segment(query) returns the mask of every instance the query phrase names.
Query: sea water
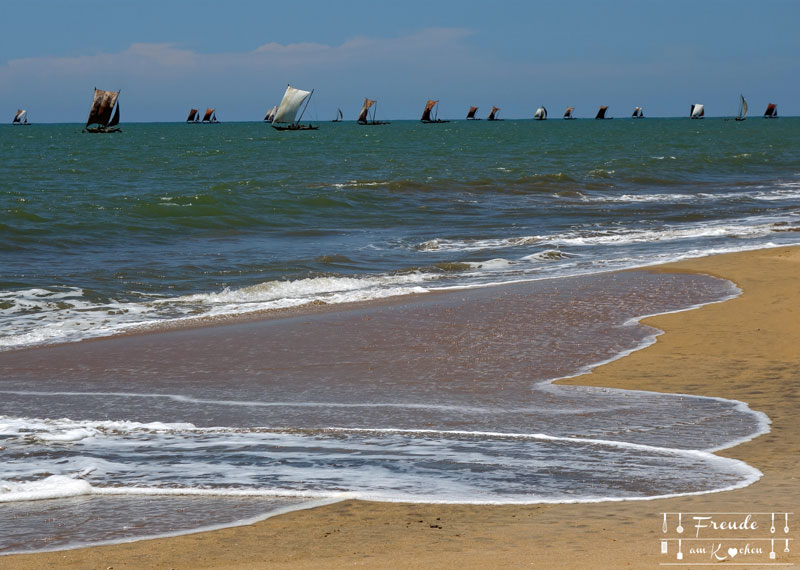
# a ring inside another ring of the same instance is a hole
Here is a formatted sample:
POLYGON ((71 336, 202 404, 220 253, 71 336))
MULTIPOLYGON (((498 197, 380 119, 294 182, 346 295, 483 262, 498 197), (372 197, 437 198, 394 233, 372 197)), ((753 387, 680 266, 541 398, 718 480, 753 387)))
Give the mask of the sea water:
POLYGON ((0 204, 0 347, 6 351, 106 336, 183 321, 324 302, 329 304, 458 289, 461 301, 478 306, 482 296, 464 297, 475 286, 537 281, 516 300, 544 307, 535 324, 506 322, 507 343, 478 322, 459 328, 478 338, 474 346, 525 360, 482 367, 455 357, 422 380, 389 357, 382 372, 367 379, 329 358, 323 366, 292 367, 267 379, 240 366, 221 375, 218 362, 197 358, 187 373, 165 365, 154 372, 136 368, 115 377, 82 376, 75 368, 56 370, 44 381, 6 372, 0 380, 0 500, 8 515, 0 534, 0 552, 59 548, 228 525, 344 497, 435 502, 514 503, 640 499, 748 485, 760 475, 750 466, 709 453, 765 431, 767 420, 741 403, 715 399, 559 386, 548 383, 651 343, 656 332, 634 324, 639 317, 719 301, 736 294, 733 284, 709 278, 627 274, 610 285, 605 272, 715 253, 798 243, 800 203, 797 118, 737 122, 717 120, 513 121, 422 125, 414 121, 367 128, 352 123, 324 124, 315 132, 278 133, 263 124, 135 124, 114 135, 82 135, 76 124, 0 128, 0 204))

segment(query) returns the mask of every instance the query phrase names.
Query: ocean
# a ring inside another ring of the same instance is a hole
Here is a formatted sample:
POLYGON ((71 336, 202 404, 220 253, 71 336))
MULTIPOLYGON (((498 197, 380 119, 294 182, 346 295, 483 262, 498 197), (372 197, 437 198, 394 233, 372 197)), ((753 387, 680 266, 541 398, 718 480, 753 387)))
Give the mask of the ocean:
POLYGON ((122 134, 82 135, 79 125, 0 126, 0 501, 8 515, 0 525, 0 553, 73 547, 226 526, 343 498, 493 504, 637 499, 705 492, 749 484, 761 475, 752 467, 710 453, 765 432, 768 420, 739 401, 551 385, 653 342, 658 332, 636 323, 644 315, 683 310, 738 295, 735 285, 712 277, 610 272, 712 254, 800 243, 800 118, 729 120, 650 119, 457 121, 427 125, 407 120, 381 126, 323 122, 317 131, 277 132, 265 124, 123 124, 122 134), (164 347, 152 332, 278 310, 290 316, 264 323, 172 331, 164 347), (336 311, 295 317, 303 307, 332 306, 366 301, 376 314, 340 317, 336 311), (263 357, 276 364, 258 371, 247 365, 263 357), (455 339, 470 349, 438 350, 455 339), (386 308, 386 300, 402 301, 399 313, 386 308), (520 310, 497 316, 497 303, 520 310), (470 319, 450 317, 469 306, 470 319), (422 332, 435 342, 417 347, 422 332), (253 326, 265 343, 253 346, 253 326), (535 321, 514 317, 535 310, 535 321))

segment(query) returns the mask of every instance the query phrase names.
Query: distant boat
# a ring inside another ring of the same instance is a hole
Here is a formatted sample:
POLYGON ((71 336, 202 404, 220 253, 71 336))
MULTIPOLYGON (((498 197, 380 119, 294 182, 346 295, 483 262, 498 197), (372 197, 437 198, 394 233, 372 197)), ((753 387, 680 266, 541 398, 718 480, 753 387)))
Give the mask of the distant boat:
POLYGON ((641 119, 639 118, 644 118, 643 111, 642 107, 636 106, 632 115, 632 118, 641 119))
POLYGON ((360 125, 382 125, 389 124, 388 122, 375 120, 375 116, 377 107, 377 102, 366 97, 365 99, 358 117, 357 122, 360 125), (370 108, 372 112, 370 117, 370 108))
POLYGON ((567 107, 563 116, 563 119, 567 120, 571 120, 575 118, 573 115, 574 107, 567 107))
POLYGON ((428 100, 427 102, 421 118, 421 122, 426 124, 435 123, 448 123, 448 120, 444 120, 438 119, 437 115, 438 111, 438 100, 428 100))
POLYGON ((187 123, 195 123, 199 121, 199 112, 197 109, 191 108, 189 114, 186 120, 187 123))
POLYGON ((541 106, 540 106, 536 111, 534 115, 534 119, 539 120, 546 120, 547 118, 547 111, 545 107, 541 106))
POLYGON ((692 104, 690 110, 690 119, 700 119, 704 118, 704 105, 700 104, 692 104))
POLYGON ((500 119, 496 116, 500 109, 495 106, 493 106, 491 111, 487 119, 487 120, 492 121, 501 121, 504 119, 500 119))
POLYGON ((13 125, 28 126, 29 124, 27 120, 27 110, 18 109, 12 122, 13 125))
POLYGON ((471 106, 467 114, 466 119, 471 120, 480 120, 475 116, 478 109, 479 108, 475 106, 471 106))
POLYGON ((265 123, 266 122, 272 122, 274 118, 278 108, 277 106, 273 106, 267 113, 264 118, 265 123))
POLYGON ((342 122, 343 118, 343 114, 341 109, 339 108, 337 108, 337 113, 336 118, 331 121, 332 122, 342 122))
POLYGON ((215 108, 207 108, 203 118, 201 122, 205 124, 218 124, 219 122, 216 117, 215 112, 215 108))
POLYGON ((318 126, 300 124, 303 115, 313 94, 313 90, 309 91, 300 90, 287 85, 286 91, 276 112, 272 122, 273 128, 283 131, 292 130, 317 130, 318 126), (299 118, 296 119, 298 111, 305 101, 305 104, 299 118))
POLYGON ((100 90, 95 88, 91 107, 89 117, 83 131, 91 133, 108 133, 119 132, 122 130, 118 126, 120 118, 120 111, 118 101, 119 91, 115 92, 100 90))
POLYGON ((748 105, 744 96, 740 94, 740 103, 739 110, 738 114, 735 119, 737 121, 744 121, 746 117, 748 110, 748 105))
POLYGON ((595 118, 601 120, 610 118, 605 116, 608 108, 608 106, 601 106, 598 111, 595 118))
POLYGON ((766 109, 764 114, 764 118, 778 118, 777 107, 777 105, 773 103, 769 103, 766 109))

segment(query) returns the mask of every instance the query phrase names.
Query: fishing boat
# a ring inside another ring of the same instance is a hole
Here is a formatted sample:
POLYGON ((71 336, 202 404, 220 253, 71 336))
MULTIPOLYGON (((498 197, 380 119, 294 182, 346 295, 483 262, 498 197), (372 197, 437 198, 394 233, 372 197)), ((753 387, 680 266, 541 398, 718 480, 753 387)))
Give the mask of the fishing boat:
POLYGON ((207 108, 201 123, 206 124, 218 124, 219 122, 216 117, 215 112, 215 108, 207 108))
POLYGON ((438 113, 438 100, 428 100, 427 102, 421 118, 421 122, 426 124, 437 123, 447 123, 450 121, 446 120, 438 119, 437 115, 438 113))
POLYGON ((644 118, 643 111, 642 107, 638 106, 636 106, 632 115, 632 118, 639 119, 644 118))
POLYGON ((608 108, 608 106, 601 106, 598 111, 595 117, 595 119, 602 120, 606 119, 610 119, 610 117, 606 117, 606 113, 608 108))
POLYGON ((18 109, 12 121, 12 125, 27 126, 29 125, 27 119, 27 110, 18 109))
POLYGON ((199 112, 197 109, 191 108, 189 114, 186 120, 187 123, 195 123, 199 121, 199 112))
POLYGON ((339 108, 337 108, 337 113, 336 118, 331 121, 332 122, 342 122, 343 118, 343 114, 341 109, 339 108))
POLYGON ((533 118, 536 120, 546 120, 547 118, 547 111, 545 107, 544 106, 540 106, 536 111, 533 118))
POLYGON ((475 116, 478 109, 479 108, 475 106, 471 106, 467 114, 466 119, 471 120, 481 120, 475 116))
POLYGON ((276 112, 272 122, 272 127, 281 131, 308 130, 315 130, 319 127, 311 124, 305 125, 299 123, 303 115, 313 94, 313 91, 306 91, 294 88, 288 84, 286 91, 276 112), (305 102, 303 110, 297 119, 297 113, 301 106, 305 102))
POLYGON ((266 122, 272 122, 274 118, 278 108, 277 105, 271 108, 266 114, 263 120, 266 122))
POLYGON ((96 133, 107 133, 122 132, 118 126, 120 117, 120 112, 118 100, 119 91, 115 92, 100 90, 95 88, 89 116, 83 132, 96 133))
POLYGON ((563 116, 563 119, 568 120, 572 120, 576 118, 573 115, 574 107, 567 107, 563 116))
POLYGON ((764 114, 764 118, 778 118, 777 107, 777 105, 773 103, 769 103, 766 109, 764 114))
POLYGON ((358 117, 357 122, 360 125, 384 125, 389 123, 385 121, 377 121, 375 117, 377 106, 377 102, 366 97, 365 99, 358 117), (370 114, 370 109, 373 112, 370 114))
POLYGON ((500 109, 495 106, 493 106, 491 111, 487 119, 487 120, 492 121, 501 121, 504 119, 500 119, 496 116, 500 109))
POLYGON ((735 118, 736 121, 744 121, 746 117, 748 110, 748 106, 745 98, 740 93, 740 103, 738 115, 735 118))
POLYGON ((704 118, 704 105, 700 104, 692 104, 690 110, 690 119, 700 119, 704 118))

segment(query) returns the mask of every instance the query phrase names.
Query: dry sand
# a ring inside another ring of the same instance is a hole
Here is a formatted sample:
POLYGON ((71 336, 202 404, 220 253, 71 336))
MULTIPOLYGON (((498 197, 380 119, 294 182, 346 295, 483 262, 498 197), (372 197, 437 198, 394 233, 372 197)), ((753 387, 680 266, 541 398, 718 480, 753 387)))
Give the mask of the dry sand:
MULTIPOLYGON (((770 433, 719 454, 743 460, 763 471, 763 478, 747 488, 734 491, 651 501, 533 506, 474 506, 391 504, 350 501, 278 516, 254 525, 179 537, 60 552, 0 557, 0 569, 139 569, 372 568, 585 568, 590 569, 653 568, 676 559, 660 554, 662 512, 799 512, 800 401, 800 248, 782 248, 710 257, 662 266, 654 271, 705 273, 729 279, 741 286, 742 296, 692 311, 649 318, 644 322, 665 331, 654 345, 574 379, 570 383, 726 397, 748 402, 753 409, 765 412, 773 420, 770 433)), ((793 544, 791 554, 782 553, 782 542, 776 562, 797 564, 799 543, 793 544)), ((800 539, 793 515, 789 538, 800 539)), ((768 530, 760 529, 760 536, 769 536, 768 530)))

